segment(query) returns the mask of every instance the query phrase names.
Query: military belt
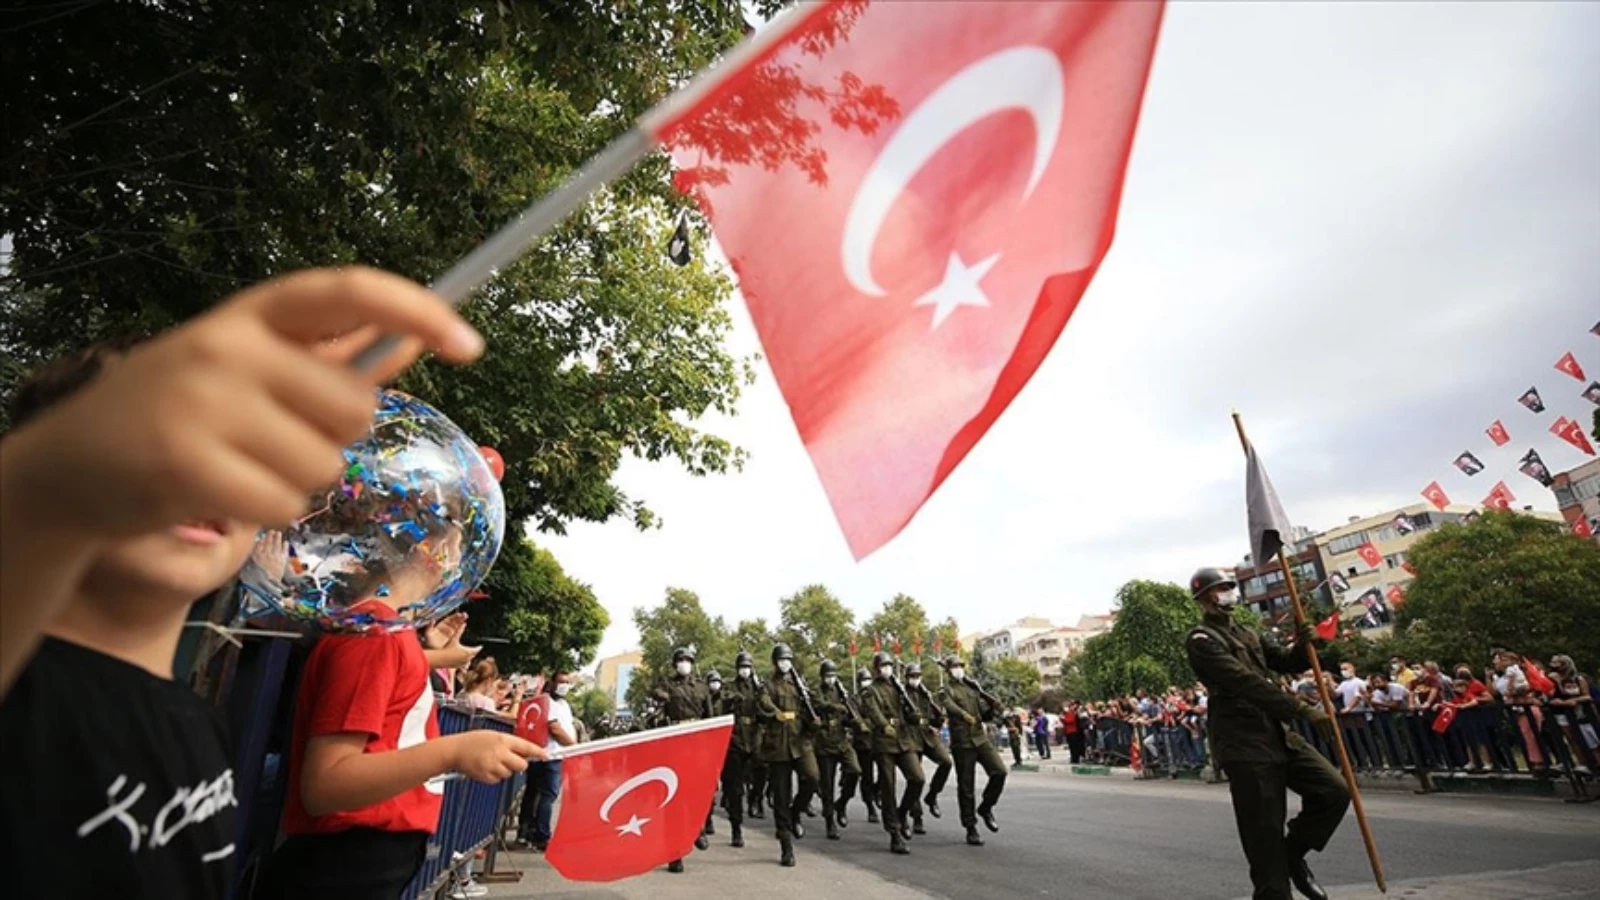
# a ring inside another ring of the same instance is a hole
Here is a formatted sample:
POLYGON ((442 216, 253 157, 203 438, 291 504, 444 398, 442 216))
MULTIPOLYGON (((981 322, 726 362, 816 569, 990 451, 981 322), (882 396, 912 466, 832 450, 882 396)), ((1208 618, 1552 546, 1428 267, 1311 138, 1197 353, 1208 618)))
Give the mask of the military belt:
POLYGON ((783 722, 796 720, 797 716, 797 713, 792 711, 779 711, 776 716, 777 720, 783 722))
POLYGON ((743 716, 737 720, 742 724, 750 724, 755 720, 751 717, 743 716))

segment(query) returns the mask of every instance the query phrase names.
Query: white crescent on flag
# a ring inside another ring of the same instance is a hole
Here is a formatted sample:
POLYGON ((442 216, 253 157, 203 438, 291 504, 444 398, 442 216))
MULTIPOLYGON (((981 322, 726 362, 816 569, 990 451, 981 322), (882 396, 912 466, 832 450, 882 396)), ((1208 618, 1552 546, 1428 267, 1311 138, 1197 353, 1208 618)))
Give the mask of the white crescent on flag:
MULTIPOLYGON (((625 796, 635 790, 653 782, 659 782, 666 787, 667 792, 657 809, 666 807, 677 794, 679 783, 677 773, 669 767, 658 766, 634 776, 620 784, 609 794, 601 805, 599 813, 601 820, 608 823, 611 821, 609 816, 613 806, 625 796)), ((642 834, 642 826, 650 820, 633 815, 629 822, 619 828, 619 833, 630 833, 637 836, 642 834)))

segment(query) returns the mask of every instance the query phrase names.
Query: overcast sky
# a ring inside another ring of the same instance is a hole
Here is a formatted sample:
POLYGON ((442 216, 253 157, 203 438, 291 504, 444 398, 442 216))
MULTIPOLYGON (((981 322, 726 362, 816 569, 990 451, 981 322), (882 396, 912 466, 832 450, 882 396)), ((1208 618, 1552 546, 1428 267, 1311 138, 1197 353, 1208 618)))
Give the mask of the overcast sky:
MULTIPOLYGON (((1553 510, 1553 495, 1514 469, 1518 456, 1535 446, 1554 472, 1580 464, 1582 455, 1544 432, 1555 414, 1592 416, 1577 384, 1551 368, 1571 348, 1592 378, 1600 373, 1600 252, 1600 3, 1176 4, 1169 6, 1131 164, 1116 243, 1052 355, 998 423, 898 539, 860 563, 853 562, 775 385, 764 365, 735 418, 707 423, 752 453, 743 473, 695 480, 673 466, 629 462, 618 480, 662 515, 665 527, 640 534, 625 522, 574 526, 567 537, 536 535, 576 578, 591 584, 613 617, 602 654, 634 646, 633 608, 657 603, 668 585, 694 589, 715 615, 776 619, 778 598, 808 583, 824 583, 862 618, 900 591, 971 631, 1038 614, 1063 623, 1109 608, 1117 586, 1134 577, 1183 581, 1197 565, 1235 563, 1246 550, 1242 458, 1227 413, 1239 407, 1293 521, 1317 529, 1418 501, 1420 488, 1436 478, 1457 502, 1477 502, 1501 476, 1524 503, 1553 510), (1449 462, 1471 448, 1490 468, 1469 482, 1449 462), (1536 418, 1514 401, 1536 383, 1551 411, 1536 418), (1496 450, 1482 432, 1500 417, 1514 442, 1496 450)), ((758 347, 742 305, 731 347, 743 355, 758 347)))

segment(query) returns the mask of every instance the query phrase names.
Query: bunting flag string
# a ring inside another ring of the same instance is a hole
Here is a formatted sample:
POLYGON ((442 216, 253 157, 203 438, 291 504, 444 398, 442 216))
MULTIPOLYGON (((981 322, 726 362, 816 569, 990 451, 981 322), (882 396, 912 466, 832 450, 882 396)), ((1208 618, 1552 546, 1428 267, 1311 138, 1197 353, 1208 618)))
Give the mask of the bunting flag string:
POLYGON ((1497 419, 1486 431, 1491 440, 1498 446, 1503 446, 1510 442, 1511 439, 1508 432, 1501 421, 1497 419))
POLYGON ((1539 414, 1544 412, 1546 408, 1538 391, 1536 386, 1530 388, 1522 394, 1518 401, 1520 403, 1535 414, 1539 414))
POLYGON ((1554 368, 1572 377, 1581 383, 1588 378, 1572 352, 1568 350, 1556 363, 1554 368))

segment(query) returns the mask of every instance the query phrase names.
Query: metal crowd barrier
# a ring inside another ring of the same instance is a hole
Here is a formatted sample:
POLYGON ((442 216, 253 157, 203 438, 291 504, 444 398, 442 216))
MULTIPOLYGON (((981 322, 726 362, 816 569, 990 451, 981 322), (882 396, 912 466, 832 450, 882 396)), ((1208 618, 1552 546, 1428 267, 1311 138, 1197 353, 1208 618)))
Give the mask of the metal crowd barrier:
MULTIPOLYGON (((1434 777, 1490 776, 1566 780, 1571 787, 1574 801, 1585 802, 1599 798, 1593 781, 1600 767, 1600 737, 1595 730, 1600 724, 1594 702, 1586 700, 1577 708, 1498 703, 1459 709, 1448 725, 1438 722, 1443 709, 1342 713, 1338 719, 1354 771, 1366 775, 1416 776, 1425 792, 1435 790, 1434 777)), ((1330 760, 1335 759, 1332 745, 1322 740, 1306 722, 1296 722, 1297 731, 1330 760)))
POLYGON ((1089 761, 1096 764, 1111 766, 1125 766, 1129 764, 1131 744, 1135 738, 1134 727, 1123 719, 1102 716, 1089 718, 1086 736, 1086 750, 1089 761))
MULTIPOLYGON (((509 779, 498 785, 486 785, 458 776, 446 781, 439 827, 428 842, 423 865, 401 896, 403 900, 421 900, 447 894, 460 872, 470 871, 477 851, 486 850, 486 870, 493 868, 493 855, 497 849, 495 839, 508 813, 520 779, 509 779)), ((490 729, 511 734, 515 722, 505 717, 486 713, 473 707, 442 703, 437 710, 441 736, 477 729, 490 729)))

